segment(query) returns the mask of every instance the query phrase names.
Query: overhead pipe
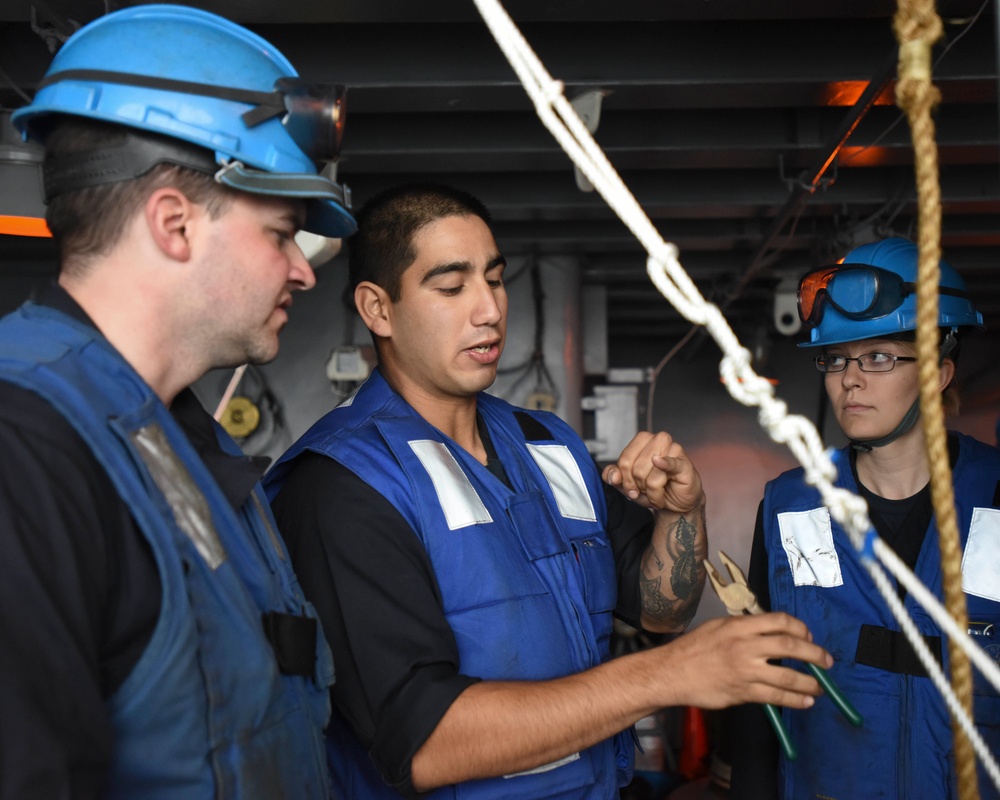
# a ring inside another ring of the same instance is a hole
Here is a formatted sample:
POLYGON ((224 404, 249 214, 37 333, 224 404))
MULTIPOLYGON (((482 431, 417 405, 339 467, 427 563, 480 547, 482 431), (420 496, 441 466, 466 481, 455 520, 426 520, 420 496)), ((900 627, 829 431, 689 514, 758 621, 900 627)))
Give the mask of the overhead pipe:
MULTIPOLYGON (((822 147, 820 156, 806 169, 801 172, 789 196, 767 230, 762 241, 736 286, 717 304, 723 312, 737 299, 754 278, 771 264, 764 259, 787 222, 799 214, 802 206, 820 185, 824 175, 886 86, 895 77, 898 59, 898 50, 893 49, 881 64, 863 92, 822 147)), ((694 356, 706 332, 703 328, 687 354, 688 359, 694 356)))

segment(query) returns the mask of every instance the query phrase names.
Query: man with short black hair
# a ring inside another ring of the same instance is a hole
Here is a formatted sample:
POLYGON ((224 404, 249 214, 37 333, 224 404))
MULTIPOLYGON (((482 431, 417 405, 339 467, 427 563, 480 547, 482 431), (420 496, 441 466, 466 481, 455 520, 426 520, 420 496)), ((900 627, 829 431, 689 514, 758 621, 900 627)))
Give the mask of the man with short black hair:
POLYGON ((334 786, 350 797, 390 798, 433 791, 433 797, 614 799, 632 775, 634 722, 666 705, 717 707, 750 700, 806 708, 820 688, 814 679, 767 661, 790 656, 827 666, 827 653, 809 641, 805 626, 785 614, 711 621, 668 645, 610 660, 611 613, 654 632, 681 632, 695 614, 704 581, 705 499, 699 475, 681 447, 668 433, 640 432, 602 476, 579 436, 555 414, 518 408, 484 392, 494 381, 505 338, 508 302, 503 277, 506 262, 494 239, 487 210, 476 198, 448 186, 403 186, 371 198, 359 215, 359 232, 350 241, 350 280, 356 307, 374 339, 380 366, 357 392, 317 423, 275 466, 265 481, 302 584, 315 603, 339 665, 328 737, 334 786))

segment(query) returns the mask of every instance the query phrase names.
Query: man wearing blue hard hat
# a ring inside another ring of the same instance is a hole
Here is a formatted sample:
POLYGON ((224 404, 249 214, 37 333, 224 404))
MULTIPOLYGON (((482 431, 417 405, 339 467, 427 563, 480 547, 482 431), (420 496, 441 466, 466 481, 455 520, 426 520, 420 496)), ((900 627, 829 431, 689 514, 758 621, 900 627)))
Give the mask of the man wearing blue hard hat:
MULTIPOLYGON (((748 579, 763 606, 793 614, 807 623, 816 641, 835 657, 830 675, 864 718, 862 727, 852 727, 826 697, 806 712, 782 713, 799 758, 793 761, 781 754, 766 724, 751 721, 758 709, 741 708, 741 740, 749 746, 733 749, 732 798, 951 798, 958 797, 950 722, 946 705, 853 549, 846 532, 831 516, 817 491, 805 483, 802 469, 793 469, 768 483, 758 514, 748 579)), ((942 595, 941 558, 930 490, 928 453, 918 421, 920 381, 916 356, 918 248, 908 239, 892 238, 854 248, 841 263, 814 270, 800 280, 798 308, 810 340, 799 346, 819 349, 812 361, 823 376, 833 412, 850 445, 834 454, 838 486, 864 497, 875 532, 940 599, 942 595)), ((996 659, 1000 652, 992 636, 1000 617, 1000 586, 994 576, 1000 557, 1000 450, 954 431, 947 436, 957 516, 964 556, 962 570, 971 633, 996 659)), ((962 334, 984 326, 962 279, 951 265, 941 260, 939 281, 940 389, 946 410, 957 411, 956 366, 962 334)), ((1000 696, 977 674, 974 718, 991 751, 1000 753, 1000 696)), ((948 652, 941 630, 917 602, 900 587, 903 604, 930 648, 947 670, 948 652)), ((998 796, 983 772, 978 783, 983 797, 998 796)))
POLYGON ((59 279, 0 323, 0 798, 328 798, 331 793, 322 740, 333 676, 331 657, 311 605, 304 599, 258 482, 265 462, 245 455, 200 406, 188 387, 210 369, 273 360, 294 292, 311 288, 316 278, 294 239, 300 228, 329 237, 349 236, 356 229, 343 189, 322 174, 322 162, 335 160, 343 127, 343 89, 309 87, 270 43, 221 17, 186 7, 149 4, 106 15, 79 30, 59 49, 32 102, 12 116, 23 136, 43 143, 47 220, 60 254, 59 279))

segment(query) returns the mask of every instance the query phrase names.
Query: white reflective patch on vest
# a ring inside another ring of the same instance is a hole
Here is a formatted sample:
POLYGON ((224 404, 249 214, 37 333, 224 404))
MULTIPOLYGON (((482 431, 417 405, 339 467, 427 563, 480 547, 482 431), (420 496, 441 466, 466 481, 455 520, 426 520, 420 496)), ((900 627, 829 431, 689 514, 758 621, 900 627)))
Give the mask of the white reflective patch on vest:
POLYGON ((792 573, 794 586, 817 586, 827 588, 844 585, 838 556, 834 547, 830 513, 826 506, 807 511, 778 513, 778 520, 781 542, 787 556, 792 573))
POLYGON ((146 466, 151 477, 163 495, 173 514, 176 524, 190 540, 199 554, 214 572, 227 558, 227 554, 216 529, 208 501, 171 445, 161 426, 154 422, 131 432, 130 437, 140 457, 146 466))
POLYGON ((543 473, 553 493, 561 515, 567 518, 588 521, 596 521, 596 514, 585 482, 579 467, 568 447, 561 445, 535 445, 527 443, 528 450, 543 473))
POLYGON ((494 521, 461 467, 443 443, 431 440, 415 440, 408 443, 428 473, 435 488, 439 504, 444 512, 449 529, 453 530, 494 521))
POLYGON ((962 589, 967 593, 1000 603, 1000 510, 978 507, 973 509, 973 514, 966 546, 962 561, 962 589))
POLYGON ((580 753, 577 752, 553 762, 528 770, 502 776, 506 779, 532 775, 547 772, 573 762, 580 758, 580 753))
POLYGON ((336 407, 348 407, 352 405, 356 396, 361 388, 361 384, 353 389, 347 397, 339 403, 336 407))

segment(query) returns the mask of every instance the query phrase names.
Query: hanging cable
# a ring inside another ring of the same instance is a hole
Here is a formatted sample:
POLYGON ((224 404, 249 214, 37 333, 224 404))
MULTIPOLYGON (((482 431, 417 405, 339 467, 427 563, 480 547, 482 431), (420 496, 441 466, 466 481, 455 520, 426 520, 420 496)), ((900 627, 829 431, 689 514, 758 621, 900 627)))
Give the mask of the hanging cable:
POLYGON ((517 366, 503 370, 498 370, 498 374, 520 373, 506 391, 507 397, 513 399, 517 390, 532 374, 536 378, 530 394, 550 398, 553 409, 559 403, 559 393, 557 385, 551 374, 545 361, 544 350, 545 321, 544 304, 545 296, 541 278, 541 271, 535 256, 514 276, 519 277, 526 269, 532 280, 532 299, 534 326, 532 352, 526 360, 517 366))
POLYGON ((646 419, 646 430, 653 431, 653 409, 656 385, 660 374, 667 364, 691 339, 698 330, 698 325, 693 325, 681 339, 668 351, 652 371, 649 378, 649 386, 647 396, 646 419))
POLYGON ((31 102, 32 97, 18 86, 6 71, 0 63, 0 77, 27 103, 31 102))
MULTIPOLYGON (((963 28, 955 37, 950 39, 933 63, 933 69, 936 69, 948 53, 976 24, 986 8, 993 0, 983 0, 982 4, 976 13, 970 18, 959 20, 950 20, 951 24, 962 24, 963 28)), ((876 146, 894 129, 906 118, 905 113, 901 113, 880 133, 868 144, 850 153, 841 160, 841 166, 846 166, 869 149, 876 146)))

